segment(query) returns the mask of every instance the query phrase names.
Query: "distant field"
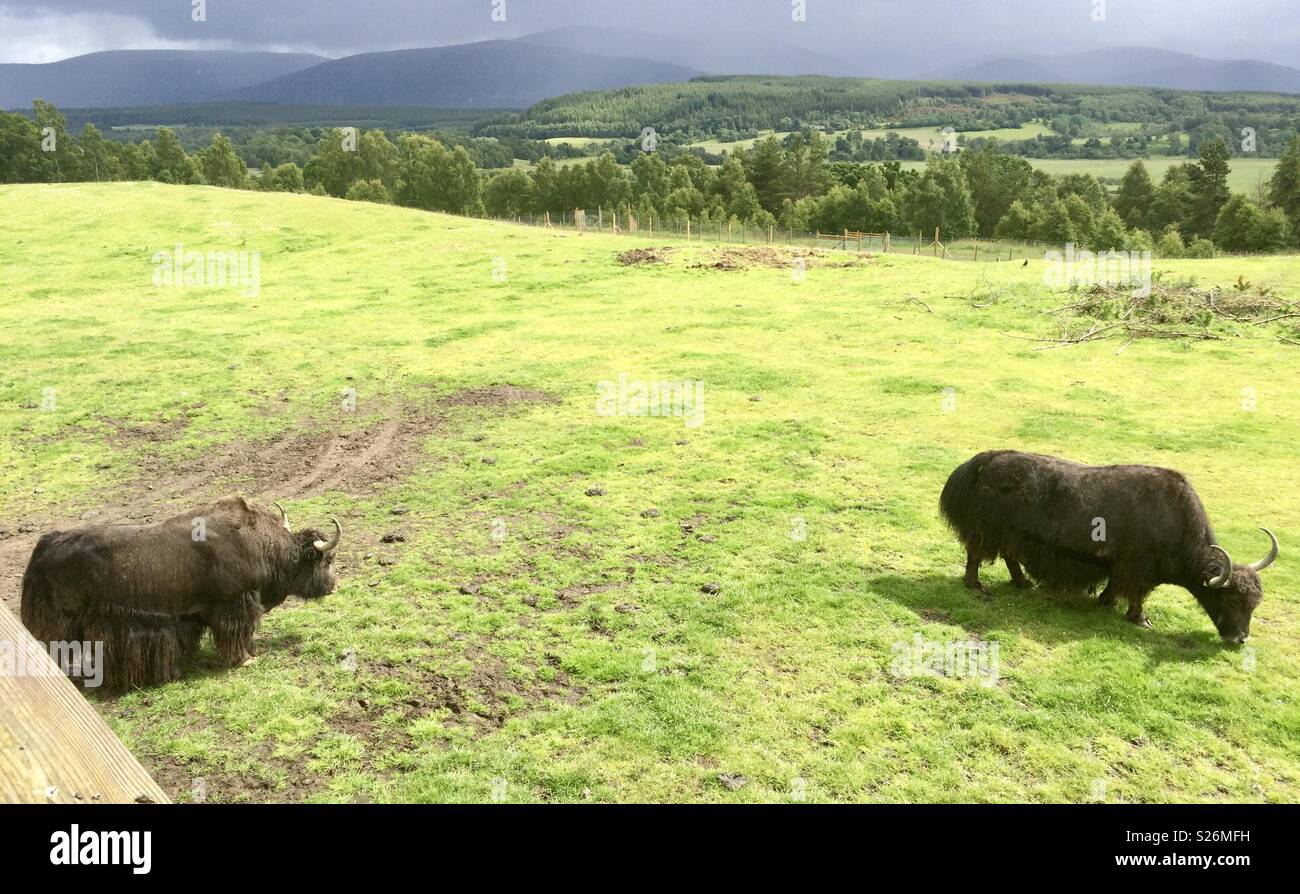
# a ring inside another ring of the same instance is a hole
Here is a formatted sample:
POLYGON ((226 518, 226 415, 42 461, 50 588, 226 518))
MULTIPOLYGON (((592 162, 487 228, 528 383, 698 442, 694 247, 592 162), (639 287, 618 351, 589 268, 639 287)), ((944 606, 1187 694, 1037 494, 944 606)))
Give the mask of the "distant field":
POLYGON ((547 138, 541 141, 553 145, 568 144, 576 148, 581 148, 593 144, 605 144, 611 142, 611 138, 605 137, 591 137, 568 136, 564 137, 555 137, 547 138))
MULTIPOLYGON (((1291 482, 1300 463, 1300 349, 1278 340, 1287 325, 1218 323, 1221 341, 1103 340, 1049 351, 1023 339, 1059 334, 1043 311, 1075 300, 1045 286, 1043 261, 979 264, 900 255, 794 255, 782 247, 733 248, 515 226, 316 196, 123 183, 0 187, 0 206, 42 210, 0 217, 0 369, 0 597, 16 609, 19 575, 39 531, 72 525, 167 516, 229 491, 284 501, 295 526, 342 521, 341 588, 322 602, 290 601, 267 615, 248 669, 223 669, 206 642, 193 673, 175 684, 91 701, 174 799, 190 800, 202 779, 207 801, 741 802, 1300 801, 1300 503, 1291 482), (1220 539, 1239 562, 1261 557, 1267 524, 1283 542, 1245 649, 1224 648, 1205 613, 1185 590, 1162 586, 1146 604, 1155 629, 1139 629, 1092 598, 1013 589, 1002 567, 985 569, 989 600, 962 588, 963 552, 936 512, 948 472, 978 450, 1012 446, 1095 462, 1155 462, 1187 473, 1204 499, 1220 539), (188 249, 259 251, 260 290, 154 287, 152 254, 180 242, 188 249), (648 416, 598 403, 601 382, 699 382, 697 416, 648 416), (995 674, 913 673, 917 637, 929 648, 997 647, 995 674)), ((1157 269, 1227 288, 1240 276, 1300 297, 1300 260, 1282 257, 1160 262, 1157 269)))
MULTIPOLYGON (((942 128, 938 127, 928 128, 887 128, 861 131, 866 139, 882 138, 892 131, 903 137, 917 140, 924 149, 938 148, 943 138, 942 128)), ((1038 135, 1052 132, 1048 126, 1033 121, 1018 128, 1008 128, 985 131, 959 131, 959 137, 988 137, 1004 140, 1030 139, 1038 135)), ((752 147, 755 143, 772 136, 782 139, 790 132, 764 131, 758 138, 726 142, 715 140, 703 140, 688 145, 714 153, 752 147)), ((846 130, 823 135, 832 140, 850 131, 846 130)))
MULTIPOLYGON (((1025 159, 1035 167, 1056 176, 1083 173, 1118 181, 1132 164, 1132 160, 1025 159)), ((1229 187, 1237 192, 1247 193, 1253 191, 1260 179, 1268 180, 1277 165, 1277 159, 1260 159, 1234 158, 1230 160, 1231 172, 1229 179, 1229 187)), ((1158 182, 1170 166, 1192 160, 1185 158, 1156 157, 1142 160, 1152 179, 1158 182)), ((903 162, 904 168, 923 169, 925 162, 903 162)))

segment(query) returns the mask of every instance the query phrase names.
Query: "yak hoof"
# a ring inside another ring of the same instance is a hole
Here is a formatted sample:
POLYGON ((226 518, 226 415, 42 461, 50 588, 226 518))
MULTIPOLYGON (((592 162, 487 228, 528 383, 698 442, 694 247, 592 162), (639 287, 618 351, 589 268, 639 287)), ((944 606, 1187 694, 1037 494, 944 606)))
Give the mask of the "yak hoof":
POLYGON ((969 580, 964 581, 966 588, 977 591, 981 598, 988 599, 992 599, 992 594, 984 584, 977 579, 973 581, 969 580))
POLYGON ((1017 589, 1025 590, 1032 589, 1033 585, 1031 581, 1025 578, 1011 581, 1017 589))
POLYGON ((248 655, 236 665, 239 668, 245 668, 255 664, 258 660, 256 656, 248 655))
POLYGON ((1150 629, 1154 626, 1144 612, 1137 615, 1128 615, 1126 619, 1142 628, 1150 629))

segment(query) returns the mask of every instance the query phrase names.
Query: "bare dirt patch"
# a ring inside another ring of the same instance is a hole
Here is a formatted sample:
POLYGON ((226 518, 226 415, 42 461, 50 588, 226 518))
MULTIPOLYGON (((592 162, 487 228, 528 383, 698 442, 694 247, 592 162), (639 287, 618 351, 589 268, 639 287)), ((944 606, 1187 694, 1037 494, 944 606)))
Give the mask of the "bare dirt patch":
POLYGON ((788 269, 797 260, 802 260, 806 267, 837 267, 854 266, 868 260, 870 256, 863 254, 824 251, 815 249, 775 247, 769 246, 754 246, 750 247, 730 247, 711 250, 700 260, 690 265, 690 269, 707 269, 728 271, 755 268, 788 269))
POLYGON ((617 256, 618 263, 623 266, 631 266, 661 264, 668 263, 675 249, 665 246, 658 247, 637 248, 621 252, 617 256))
POLYGON ((559 402, 557 397, 541 391, 504 384, 463 390, 392 406, 378 420, 351 427, 325 420, 285 420, 286 434, 269 440, 242 439, 176 452, 171 443, 189 424, 186 418, 155 424, 104 420, 117 426, 106 438, 112 445, 130 455, 137 474, 130 481, 89 500, 90 509, 69 508, 67 516, 0 519, 0 602, 17 613, 23 569, 41 533, 91 524, 151 523, 233 492, 265 504, 278 499, 295 499, 331 491, 361 496, 386 490, 407 477, 420 460, 424 441, 455 426, 450 409, 460 407, 499 411, 520 404, 559 402))
POLYGON ((544 391, 505 384, 496 384, 488 386, 479 387, 455 391, 438 399, 438 405, 444 407, 506 407, 521 403, 559 403, 559 398, 544 391))

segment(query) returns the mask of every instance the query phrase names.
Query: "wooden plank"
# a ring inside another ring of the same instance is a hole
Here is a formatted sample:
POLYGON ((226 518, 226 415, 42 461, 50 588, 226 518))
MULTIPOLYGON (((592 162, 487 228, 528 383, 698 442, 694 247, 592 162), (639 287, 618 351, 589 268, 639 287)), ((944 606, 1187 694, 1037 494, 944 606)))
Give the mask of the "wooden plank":
POLYGON ((78 685, 63 674, 49 655, 48 643, 42 651, 16 616, 0 605, 0 645, 16 660, 21 653, 24 673, 0 672, 0 803, 167 803, 169 799, 84 697, 78 685), (38 652, 36 662, 29 661, 27 655, 38 652))

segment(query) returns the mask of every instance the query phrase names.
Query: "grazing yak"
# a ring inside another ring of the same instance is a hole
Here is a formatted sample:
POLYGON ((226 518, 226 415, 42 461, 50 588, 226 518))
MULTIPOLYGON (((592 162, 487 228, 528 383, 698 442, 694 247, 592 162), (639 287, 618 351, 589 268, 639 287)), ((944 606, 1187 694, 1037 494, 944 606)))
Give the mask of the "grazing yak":
POLYGON ((1217 544, 1201 502, 1189 482, 1177 471, 1142 465, 1089 466, 1047 456, 1003 450, 980 453, 958 467, 950 476, 940 498, 941 512, 967 549, 965 586, 985 591, 978 577, 979 564, 1002 557, 1016 587, 1030 586, 1025 571, 1036 580, 1057 589, 1092 590, 1105 578, 1100 600, 1106 606, 1125 599, 1128 621, 1150 628, 1143 601, 1157 584, 1176 584, 1193 593, 1225 641, 1239 645, 1248 638, 1251 616, 1263 595, 1258 573, 1278 557, 1278 539, 1265 528, 1272 545, 1267 557, 1255 563, 1234 565, 1228 553, 1217 544))
POLYGON ((114 689, 155 684, 179 679, 207 627, 211 629, 217 653, 232 667, 252 663, 249 648, 264 612, 282 603, 289 594, 318 599, 334 591, 338 581, 331 564, 342 533, 335 519, 333 537, 327 540, 316 530, 291 531, 285 510, 275 503, 278 513, 250 506, 242 497, 226 498, 154 525, 100 525, 44 534, 37 543, 24 574, 20 618, 39 642, 102 642, 103 684, 114 689))

